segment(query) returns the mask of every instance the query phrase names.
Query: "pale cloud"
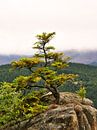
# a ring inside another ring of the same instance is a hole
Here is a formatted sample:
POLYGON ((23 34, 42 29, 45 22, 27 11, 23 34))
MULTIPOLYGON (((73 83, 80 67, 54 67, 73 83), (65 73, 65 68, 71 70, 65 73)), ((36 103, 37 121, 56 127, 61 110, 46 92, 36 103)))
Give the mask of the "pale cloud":
POLYGON ((97 49, 97 0, 0 0, 0 54, 12 54, 16 53, 19 54, 29 54, 33 53, 32 47, 33 43, 35 40, 35 35, 39 33, 46 32, 50 32, 54 31, 56 32, 56 36, 52 42, 51 43, 56 46, 57 50, 76 49, 97 49))

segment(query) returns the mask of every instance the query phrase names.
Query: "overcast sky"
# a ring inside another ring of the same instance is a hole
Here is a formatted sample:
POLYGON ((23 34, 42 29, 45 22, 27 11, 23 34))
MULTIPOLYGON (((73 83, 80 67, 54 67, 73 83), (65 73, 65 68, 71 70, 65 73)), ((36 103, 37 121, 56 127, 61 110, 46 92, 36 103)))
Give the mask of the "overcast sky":
POLYGON ((57 50, 78 49, 78 50, 87 49, 97 49, 97 0, 0 0, 0 54, 29 54, 33 53, 32 45, 35 40, 35 35, 44 32, 50 32, 55 31, 56 35, 54 39, 51 43, 56 46, 57 50))

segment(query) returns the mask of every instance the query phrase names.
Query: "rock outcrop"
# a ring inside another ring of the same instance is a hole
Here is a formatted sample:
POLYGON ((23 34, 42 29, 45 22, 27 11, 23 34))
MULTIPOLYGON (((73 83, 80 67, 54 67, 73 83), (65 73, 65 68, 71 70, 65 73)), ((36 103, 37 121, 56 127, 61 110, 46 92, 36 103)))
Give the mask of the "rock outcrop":
POLYGON ((81 98, 76 94, 67 92, 63 92, 59 95, 61 96, 60 101, 60 105, 58 105, 54 104, 54 99, 51 94, 44 96, 43 99, 45 101, 51 101, 52 103, 49 107, 47 111, 36 116, 32 119, 23 123, 21 123, 20 127, 15 126, 10 128, 5 129, 8 130, 43 130, 97 130, 97 108, 96 110, 93 106, 93 102, 90 100, 85 98, 82 102, 81 98))

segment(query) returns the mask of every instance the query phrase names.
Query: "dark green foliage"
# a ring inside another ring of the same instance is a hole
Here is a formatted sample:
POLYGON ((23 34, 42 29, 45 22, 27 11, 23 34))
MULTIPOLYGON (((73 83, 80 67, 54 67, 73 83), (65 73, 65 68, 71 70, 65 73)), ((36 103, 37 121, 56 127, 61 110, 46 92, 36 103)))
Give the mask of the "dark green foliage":
POLYGON ((22 91, 16 91, 16 87, 15 85, 17 84, 5 82, 1 84, 0 89, 0 126, 11 123, 14 125, 15 123, 20 122, 26 119, 28 119, 42 112, 46 109, 47 109, 47 106, 40 101, 41 96, 43 95, 44 91, 31 91, 27 93, 25 94, 27 95, 22 95, 24 94, 20 92, 22 91))
POLYGON ((17 106, 19 105, 19 101, 20 101, 18 97, 19 97, 19 93, 15 92, 15 88, 12 88, 12 84, 10 83, 8 83, 4 82, 0 87, 0 126, 5 124, 11 121, 11 120, 15 120, 15 119, 17 116, 17 111, 14 111, 17 106))

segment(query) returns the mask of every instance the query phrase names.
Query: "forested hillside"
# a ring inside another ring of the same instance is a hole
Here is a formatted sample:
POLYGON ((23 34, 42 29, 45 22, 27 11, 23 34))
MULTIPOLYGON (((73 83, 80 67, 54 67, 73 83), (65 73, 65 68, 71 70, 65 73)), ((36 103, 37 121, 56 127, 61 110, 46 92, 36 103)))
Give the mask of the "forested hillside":
MULTIPOLYGON (((87 97, 88 97, 93 100, 96 107, 97 107, 97 99, 96 101, 97 97, 97 67, 88 65, 81 64, 75 63, 70 63, 68 68, 65 70, 63 70, 65 74, 66 73, 70 73, 77 74, 79 75, 78 80, 82 81, 85 87, 86 87, 87 93, 87 97)), ((18 70, 18 69, 14 71, 14 70, 11 69, 11 65, 3 65, 1 66, 0 67, 0 82, 5 81, 11 82, 14 78, 20 75, 29 75, 30 72, 28 70, 24 69, 18 70)), ((61 86, 61 91, 73 91, 73 92, 79 89, 76 84, 66 83, 66 85, 62 87, 61 86)))
MULTIPOLYGON (((63 70, 65 74, 66 73, 74 73, 79 75, 78 79, 80 82, 84 82, 82 83, 86 88, 87 94, 86 96, 92 100, 93 100, 96 108, 97 108, 97 67, 88 65, 81 64, 75 63, 70 63, 69 67, 67 68, 69 69, 63 70)), ((78 85, 74 84, 69 84, 69 83, 65 85, 65 88, 64 85, 61 89, 61 91, 71 91, 76 92, 74 91, 78 90, 78 85)))
POLYGON ((1 65, 0 68, 0 82, 5 82, 3 81, 10 82, 14 80, 12 79, 16 79, 14 78, 20 75, 29 75, 30 72, 26 69, 22 69, 18 70, 20 69, 14 70, 12 69, 10 64, 5 64, 7 65, 1 65))

